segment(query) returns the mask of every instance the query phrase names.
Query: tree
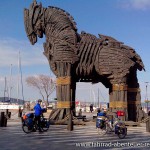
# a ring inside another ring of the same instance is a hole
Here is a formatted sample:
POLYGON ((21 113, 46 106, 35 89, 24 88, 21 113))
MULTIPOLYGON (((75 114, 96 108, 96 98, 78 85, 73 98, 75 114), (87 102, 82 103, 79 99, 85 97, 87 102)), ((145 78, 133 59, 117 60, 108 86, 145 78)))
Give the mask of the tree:
POLYGON ((33 87, 38 90, 41 95, 44 101, 46 98, 47 105, 48 103, 48 99, 49 97, 55 89, 56 85, 55 87, 55 82, 51 77, 44 75, 38 75, 34 76, 30 76, 26 78, 26 81, 27 85, 33 87))

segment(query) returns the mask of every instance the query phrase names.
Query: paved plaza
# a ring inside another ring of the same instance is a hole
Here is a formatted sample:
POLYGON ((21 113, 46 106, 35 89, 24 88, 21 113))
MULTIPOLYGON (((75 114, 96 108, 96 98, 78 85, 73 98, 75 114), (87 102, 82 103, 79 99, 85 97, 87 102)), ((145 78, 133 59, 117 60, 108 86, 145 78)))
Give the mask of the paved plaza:
POLYGON ((48 131, 43 133, 35 132, 29 134, 25 134, 22 130, 21 126, 21 122, 19 120, 17 121, 8 121, 8 126, 6 127, 0 127, 0 149, 3 150, 55 150, 59 150, 63 149, 70 150, 82 150, 87 149, 91 150, 104 149, 116 149, 114 150, 123 149, 150 149, 150 133, 146 132, 146 128, 145 128, 144 124, 141 124, 141 127, 128 127, 128 134, 125 139, 120 139, 113 133, 108 134, 103 136, 99 135, 95 127, 95 123, 93 122, 89 123, 85 126, 79 125, 74 126, 74 131, 69 131, 66 129, 66 125, 51 125, 49 130, 48 131))

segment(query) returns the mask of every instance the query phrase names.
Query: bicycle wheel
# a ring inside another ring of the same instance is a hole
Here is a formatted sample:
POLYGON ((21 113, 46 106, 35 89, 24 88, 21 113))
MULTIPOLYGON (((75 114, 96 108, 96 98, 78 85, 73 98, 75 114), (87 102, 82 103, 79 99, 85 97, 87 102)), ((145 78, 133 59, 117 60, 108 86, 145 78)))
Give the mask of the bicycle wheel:
POLYGON ((113 130, 108 124, 106 127, 106 133, 108 134, 112 132, 113 132, 113 130))
POLYGON ((49 121, 45 120, 44 119, 41 123, 41 128, 43 131, 47 131, 49 128, 49 121))
POLYGON ((38 128, 36 123, 34 123, 33 126, 32 132, 36 132, 38 128))
POLYGON ((107 133, 106 126, 102 127, 104 128, 97 128, 98 132, 98 134, 103 135, 105 135, 107 133))
POLYGON ((117 134, 120 139, 126 138, 125 137, 127 134, 126 129, 122 128, 119 128, 118 130, 118 134, 117 134))
POLYGON ((29 132, 30 134, 33 130, 33 127, 29 127, 27 124, 23 124, 22 127, 23 131, 28 134, 29 132))

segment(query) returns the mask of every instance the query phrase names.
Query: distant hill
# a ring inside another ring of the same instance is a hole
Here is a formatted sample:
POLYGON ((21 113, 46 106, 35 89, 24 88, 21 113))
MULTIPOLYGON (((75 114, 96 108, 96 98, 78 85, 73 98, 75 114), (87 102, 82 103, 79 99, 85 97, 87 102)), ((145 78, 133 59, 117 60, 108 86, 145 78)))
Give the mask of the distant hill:
POLYGON ((25 101, 20 99, 17 100, 16 98, 10 98, 9 100, 9 97, 0 97, 0 102, 9 103, 16 103, 20 105, 24 104, 25 101))

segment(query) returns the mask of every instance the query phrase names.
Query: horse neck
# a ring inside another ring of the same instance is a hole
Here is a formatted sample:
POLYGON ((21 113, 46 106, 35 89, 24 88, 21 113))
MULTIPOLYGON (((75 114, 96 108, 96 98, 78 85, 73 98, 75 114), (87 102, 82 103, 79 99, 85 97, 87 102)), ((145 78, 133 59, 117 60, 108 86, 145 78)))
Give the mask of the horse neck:
POLYGON ((77 29, 76 28, 75 23, 73 19, 68 13, 63 10, 56 7, 50 7, 45 10, 45 14, 44 17, 45 15, 44 21, 45 19, 45 33, 47 38, 52 37, 58 38, 60 34, 65 33, 66 36, 70 34, 70 32, 76 32, 77 29), (69 32, 64 32, 67 31, 69 32))

